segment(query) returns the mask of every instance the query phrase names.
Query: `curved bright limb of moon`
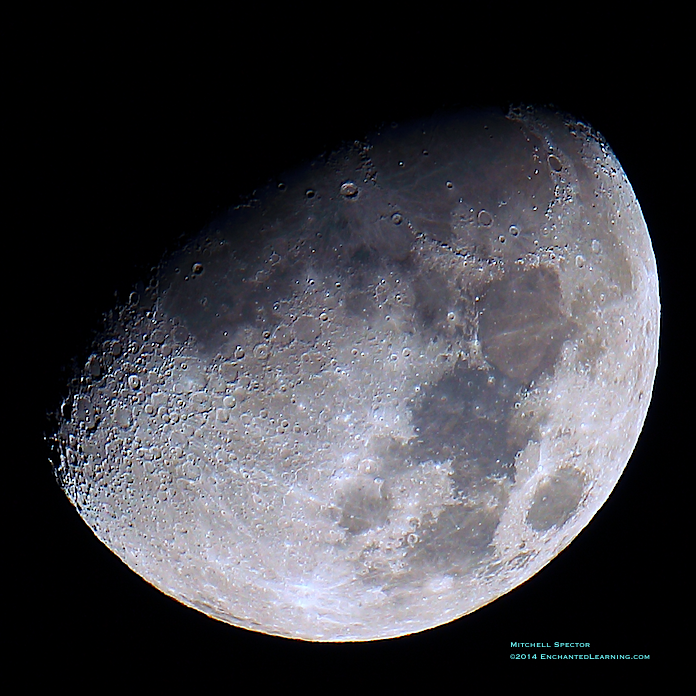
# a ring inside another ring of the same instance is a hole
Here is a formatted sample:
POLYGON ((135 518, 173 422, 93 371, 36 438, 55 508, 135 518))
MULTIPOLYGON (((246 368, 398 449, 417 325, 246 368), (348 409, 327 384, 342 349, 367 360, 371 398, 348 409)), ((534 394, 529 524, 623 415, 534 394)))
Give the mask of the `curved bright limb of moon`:
POLYGON ((65 405, 55 440, 61 453, 56 473, 66 493, 98 537, 137 573, 167 594, 224 622, 272 634, 319 641, 371 640, 421 631, 470 613, 527 580, 572 541, 607 499, 632 453, 648 409, 657 362, 659 303, 655 258, 638 202, 618 161, 600 135, 570 117, 545 110, 469 111, 387 128, 269 184, 163 262, 146 290, 114 314, 65 405))

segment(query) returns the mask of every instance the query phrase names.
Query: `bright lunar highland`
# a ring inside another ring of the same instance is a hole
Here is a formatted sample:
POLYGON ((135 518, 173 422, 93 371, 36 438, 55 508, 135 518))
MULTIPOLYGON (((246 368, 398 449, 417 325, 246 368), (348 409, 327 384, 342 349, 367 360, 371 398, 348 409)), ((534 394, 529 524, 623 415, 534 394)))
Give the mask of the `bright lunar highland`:
POLYGON ((656 264, 643 216, 628 179, 604 139, 586 124, 548 109, 465 111, 386 127, 359 142, 351 143, 269 184, 161 262, 152 278, 112 313, 83 370, 74 380, 56 432, 56 475, 65 492, 94 533, 133 570, 166 594, 219 620, 264 633, 315 641, 365 641, 419 632, 468 614, 528 580, 573 540, 607 499, 634 449, 648 408, 657 362, 659 303, 656 264))

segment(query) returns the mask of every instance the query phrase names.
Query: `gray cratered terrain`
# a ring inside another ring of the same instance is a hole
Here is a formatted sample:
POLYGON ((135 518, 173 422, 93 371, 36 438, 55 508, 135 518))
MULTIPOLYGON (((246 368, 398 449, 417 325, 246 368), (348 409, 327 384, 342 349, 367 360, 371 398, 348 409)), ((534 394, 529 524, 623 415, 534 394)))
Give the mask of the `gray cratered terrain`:
POLYGON ((527 580, 569 544, 606 500, 630 457, 646 415, 656 368, 659 316, 656 264, 641 211, 621 166, 599 134, 575 119, 545 110, 469 111, 386 128, 271 183, 163 261, 148 286, 115 311, 67 401, 56 439, 61 455, 56 474, 66 493, 98 537, 138 574, 170 596, 224 622, 270 634, 320 641, 372 640, 422 631, 473 611, 527 580))

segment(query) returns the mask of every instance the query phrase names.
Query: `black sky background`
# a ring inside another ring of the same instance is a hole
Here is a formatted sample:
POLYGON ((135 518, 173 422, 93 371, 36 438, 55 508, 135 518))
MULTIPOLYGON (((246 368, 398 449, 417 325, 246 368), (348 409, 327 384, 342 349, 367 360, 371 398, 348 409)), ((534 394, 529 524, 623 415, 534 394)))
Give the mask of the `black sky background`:
MULTIPOLYGON (((19 119, 5 140, 20 151, 14 170, 20 216, 6 236, 10 319, 6 335, 18 369, 6 368, 10 411, 6 477, 8 611, 13 657, 56 666, 63 677, 92 665, 107 674, 126 676, 137 666, 153 676, 225 671, 256 674, 261 683, 280 676, 289 684, 322 679, 332 672, 346 679, 407 679, 418 671, 450 679, 458 674, 547 672, 547 665, 510 661, 510 641, 590 641, 590 653, 651 654, 651 662, 615 665, 612 670, 635 676, 675 661, 673 639, 686 609, 683 549, 677 545, 689 480, 676 423, 681 369, 677 356, 686 302, 678 288, 687 247, 683 176, 694 129, 685 92, 686 69, 670 37, 671 27, 647 26, 608 49, 598 29, 592 46, 558 41, 552 29, 528 31, 524 22, 506 38, 460 25, 461 32, 439 17, 403 28, 374 26, 353 14, 338 34, 332 28, 296 30, 299 20, 272 29, 237 18, 193 37, 186 32, 171 36, 155 21, 150 29, 119 31, 97 21, 90 31, 62 31, 59 39, 46 27, 10 68, 19 119), (252 633, 216 622, 169 599, 135 575, 93 536, 54 482, 42 436, 49 426, 45 413, 60 406, 72 357, 84 358, 102 313, 115 305, 181 235, 192 234, 265 181, 325 149, 362 136, 380 122, 398 121, 446 106, 520 103, 551 103, 588 121, 606 137, 633 184, 651 234, 660 272, 662 311, 660 366, 648 419, 633 457, 606 505, 568 549, 530 581, 492 604, 452 624, 409 637, 369 644, 315 645, 252 633)), ((569 676, 598 668, 589 661, 564 670, 569 676)))

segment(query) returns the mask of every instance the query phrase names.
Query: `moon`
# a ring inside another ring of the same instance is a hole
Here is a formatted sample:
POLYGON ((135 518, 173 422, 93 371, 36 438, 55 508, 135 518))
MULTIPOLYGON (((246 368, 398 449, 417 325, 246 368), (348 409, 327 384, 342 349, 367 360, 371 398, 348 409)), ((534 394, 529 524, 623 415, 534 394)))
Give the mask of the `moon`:
POLYGON ((660 311, 656 264, 644 219, 630 183, 607 142, 586 123, 548 108, 461 111, 390 125, 273 180, 172 253, 110 317, 64 403, 54 441, 59 455, 54 472, 68 497, 97 537, 133 570, 164 593, 218 620, 254 631, 312 641, 367 641, 416 633, 467 615, 525 582, 568 546, 606 501, 633 451, 647 413, 656 370, 660 311))

